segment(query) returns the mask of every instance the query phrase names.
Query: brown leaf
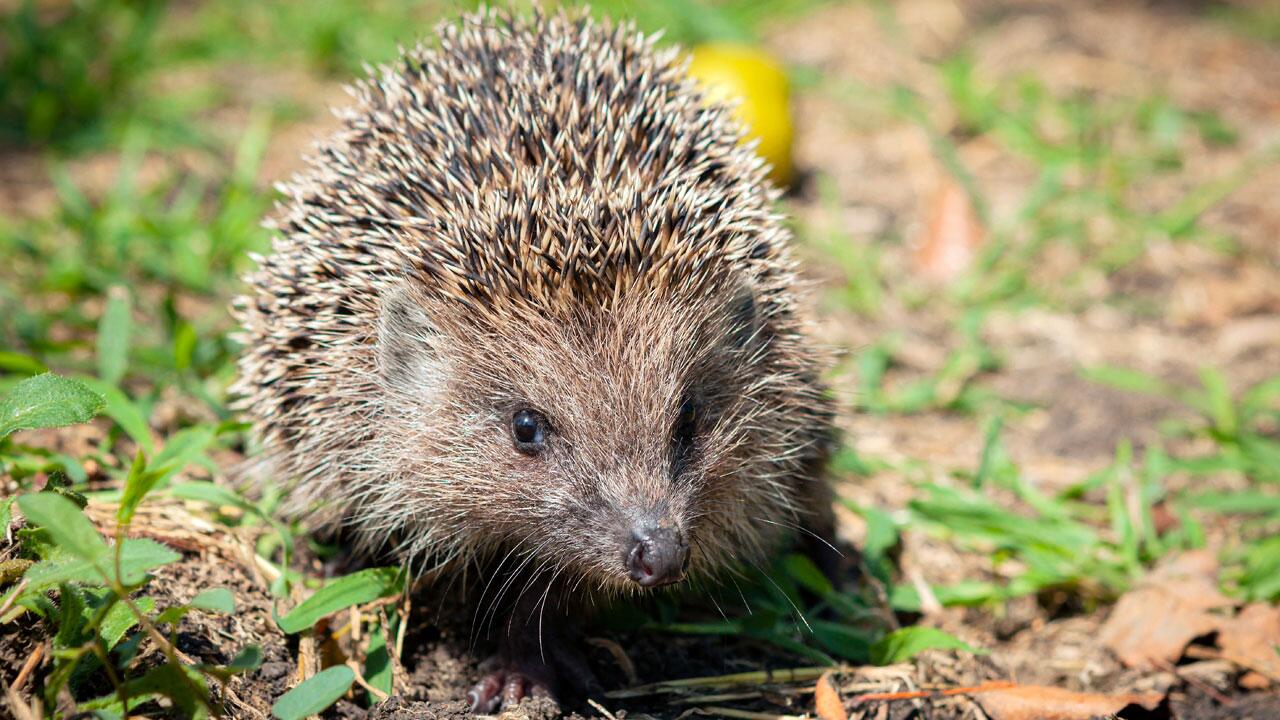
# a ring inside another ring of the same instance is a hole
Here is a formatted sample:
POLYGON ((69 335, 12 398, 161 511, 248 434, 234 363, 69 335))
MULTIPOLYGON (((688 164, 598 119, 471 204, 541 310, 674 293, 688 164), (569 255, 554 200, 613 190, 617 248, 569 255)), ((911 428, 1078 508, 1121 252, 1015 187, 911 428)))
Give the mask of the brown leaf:
POLYGON ((975 693, 971 696, 993 720, 1085 720, 1098 716, 1113 716, 1129 705, 1138 705, 1147 710, 1154 710, 1164 700, 1160 693, 1130 694, 1100 694, 1075 692, 1060 688, 1039 686, 1014 686, 975 693))
POLYGON ((1161 501, 1152 506, 1151 511, 1154 528, 1157 534, 1162 536, 1167 533, 1181 526, 1181 520, 1167 502, 1161 501))
POLYGON ((1121 597, 1100 631, 1100 639, 1126 666, 1147 669, 1163 666, 1175 662, 1192 639, 1210 633, 1218 627, 1220 619, 1207 611, 1232 604, 1230 600, 1221 594, 1217 585, 1217 560, 1213 553, 1206 551, 1194 551, 1171 559, 1158 566, 1147 578, 1121 597))
POLYGON ((832 680, 832 671, 826 671, 817 680, 814 691, 816 716, 822 720, 847 720, 848 716, 838 691, 832 680))
POLYGON ((1266 687, 1280 682, 1280 656, 1276 649, 1280 642, 1280 609, 1260 602, 1245 607, 1235 618, 1220 621, 1217 641, 1222 653, 1222 657, 1253 672, 1240 681, 1256 688, 1266 687))
POLYGON ((985 233, 969 196, 959 184, 948 177, 932 199, 927 223, 917 243, 913 259, 916 271, 929 279, 940 282, 948 282, 962 275, 971 265, 984 239, 985 233))

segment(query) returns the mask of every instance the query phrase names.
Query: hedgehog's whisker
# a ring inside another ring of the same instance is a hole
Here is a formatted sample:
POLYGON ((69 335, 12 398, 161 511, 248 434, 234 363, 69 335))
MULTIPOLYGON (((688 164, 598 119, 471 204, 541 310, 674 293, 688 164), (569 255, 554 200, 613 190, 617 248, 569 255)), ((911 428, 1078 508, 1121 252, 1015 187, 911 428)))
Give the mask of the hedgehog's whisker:
POLYGON ((524 543, 523 539, 516 541, 513 545, 503 556, 496 567, 492 568, 489 573, 489 577, 482 592, 476 603, 476 608, 473 614, 471 632, 474 644, 474 638, 476 634, 476 623, 480 615, 481 608, 484 607, 484 602, 494 581, 501 575, 503 569, 510 558, 520 551, 524 543))
POLYGON ((807 535, 820 542, 843 558, 844 554, 833 544, 825 538, 815 533, 811 530, 797 523, 782 521, 775 521, 756 516, 752 516, 753 520, 794 530, 807 535))

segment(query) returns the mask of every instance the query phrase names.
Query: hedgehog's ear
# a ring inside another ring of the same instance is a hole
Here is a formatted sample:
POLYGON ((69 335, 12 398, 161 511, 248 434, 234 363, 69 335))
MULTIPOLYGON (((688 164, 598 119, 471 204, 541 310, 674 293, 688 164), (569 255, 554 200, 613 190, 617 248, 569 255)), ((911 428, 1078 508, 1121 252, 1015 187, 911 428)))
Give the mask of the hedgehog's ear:
POLYGON ((415 385, 424 379, 424 372, 429 366, 435 356, 432 340, 436 334, 424 305, 419 296, 406 287, 392 287, 382 295, 378 323, 378 335, 377 339, 379 370, 384 381, 397 386, 415 385))

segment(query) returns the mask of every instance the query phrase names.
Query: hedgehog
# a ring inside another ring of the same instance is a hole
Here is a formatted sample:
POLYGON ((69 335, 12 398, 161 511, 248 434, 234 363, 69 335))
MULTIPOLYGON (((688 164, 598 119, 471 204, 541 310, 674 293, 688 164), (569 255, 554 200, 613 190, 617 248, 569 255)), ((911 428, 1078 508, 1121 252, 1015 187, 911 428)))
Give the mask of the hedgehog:
POLYGON ((287 485, 290 508, 321 528, 339 529, 356 550, 399 557, 421 578, 475 578, 467 602, 504 621, 490 624, 496 651, 467 697, 483 713, 534 696, 599 688, 572 642, 569 619, 614 596, 649 593, 692 577, 714 579, 760 559, 798 531, 830 548, 831 503, 822 468, 833 441, 833 410, 821 377, 826 362, 811 337, 803 287, 767 171, 728 108, 707 101, 689 77, 681 54, 633 28, 566 11, 529 16, 484 9, 438 29, 438 43, 409 50, 352 87, 353 107, 338 112, 341 126, 285 186, 272 220, 273 244, 234 305, 244 348, 232 393, 253 426, 263 473, 287 485))

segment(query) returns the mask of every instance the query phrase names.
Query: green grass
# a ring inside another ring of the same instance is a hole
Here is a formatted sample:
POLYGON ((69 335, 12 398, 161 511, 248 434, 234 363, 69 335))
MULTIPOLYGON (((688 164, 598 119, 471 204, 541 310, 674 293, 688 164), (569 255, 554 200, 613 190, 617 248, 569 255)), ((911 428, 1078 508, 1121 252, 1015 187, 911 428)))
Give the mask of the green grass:
MULTIPOLYGON (((0 624, 40 623, 53 638, 53 670, 43 681, 46 708, 63 696, 111 718, 161 695, 193 717, 210 712, 209 687, 256 666, 262 653, 251 646, 226 666, 204 666, 178 658, 170 635, 183 614, 234 612, 224 589, 207 588, 191 602, 161 609, 145 587, 146 573, 179 560, 156 543, 97 535, 81 511, 86 498, 119 502, 125 528, 141 503, 181 499, 222 525, 255 531, 257 555, 273 569, 277 599, 296 587, 321 588, 320 579, 289 565, 305 534, 277 517, 278 493, 252 500, 224 485, 221 458, 248 440, 225 403, 236 351, 226 306, 252 253, 269 247, 260 220, 275 198, 258 173, 265 149, 295 111, 270 98, 229 127, 212 111, 235 94, 217 74, 307 73, 321 81, 351 78, 365 62, 387 61, 457 3, 338 0, 319 9, 295 3, 116 3, 82 0, 71 13, 42 14, 20 3, 0 30, 0 141, 37 150, 51 178, 53 201, 0 220, 0 471, 19 493, 0 501, 0 535, 19 510, 32 524, 17 533, 20 553, 0 566, 0 624), (56 431, 21 432, 88 422, 92 418, 103 439, 77 455, 59 451, 56 431), (74 170, 86 152, 112 157, 116 177, 103 192, 92 191, 74 170), (156 88, 166 72, 195 78, 172 95, 156 88), (138 654, 148 637, 161 658, 138 654)), ((1139 448, 1118 442, 1113 462, 1063 489, 1046 490, 1024 472, 1005 440, 1035 409, 1002 398, 987 386, 1007 360, 985 331, 991 317, 1036 308, 1075 314, 1100 301, 1084 290, 1089 278, 1140 263, 1154 243, 1197 243, 1225 256, 1242 251, 1201 222, 1205 212, 1279 156, 1266 150, 1161 208, 1145 207, 1132 189, 1181 171, 1194 147, 1234 148, 1240 133, 1218 114, 1178 107, 1160 94, 1122 99, 1056 94, 1032 77, 986 84, 963 51, 933 68, 956 126, 942 130, 910 88, 865 88, 815 68, 793 68, 798 86, 843 104, 850 128, 904 120, 927 134, 935 160, 965 188, 992 237, 972 271, 948 288, 921 290, 893 265, 902 237, 853 238, 841 227, 842 200, 832 177, 816 176, 813 191, 821 221, 793 223, 807 256, 838 280, 820 300, 825 313, 886 328, 868 347, 854 348, 834 376, 859 412, 880 419, 960 418, 982 432, 982 451, 960 467, 941 467, 933 457, 886 460, 843 449, 832 464, 835 477, 855 480, 889 472, 911 485, 911 500, 899 508, 844 503, 866 526, 862 560, 874 581, 851 593, 835 589, 804 556, 786 554, 711 594, 723 616, 687 599, 614 611, 604 622, 662 632, 748 639, 814 663, 903 661, 924 647, 960 647, 954 638, 911 624, 928 599, 895 566, 904 535, 922 533, 976 560, 972 577, 928 590, 941 604, 992 610, 1019 596, 1083 611, 1106 606, 1163 557, 1206 544, 1205 526, 1228 516, 1232 533, 1221 549, 1223 589, 1244 600, 1280 601, 1280 375, 1242 389, 1212 367, 1186 386, 1116 367, 1081 370, 1092 382, 1178 401, 1186 410, 1160 422, 1161 443, 1139 448), (962 160, 961 145, 978 137, 1034 168, 1038 177, 1012 212, 1000 213, 962 160), (912 369, 889 319, 902 313, 937 313, 942 361, 937 369, 912 369), (1049 282, 1038 271, 1060 246, 1084 259, 1067 277, 1049 282), (1157 523, 1157 506, 1175 520, 1157 523)), ((645 30, 667 27, 669 41, 756 40, 766 25, 793 21, 823 4, 817 0, 709 4, 612 0, 593 5, 598 14, 634 16, 645 30)), ((327 615, 405 591, 397 568, 377 568, 334 579, 278 620, 289 634, 307 634, 327 615)), ((279 715, 302 718, 350 689, 355 677, 338 665, 278 701, 279 715)), ((375 689, 390 689, 386 658, 403 618, 392 608, 369 620, 373 641, 357 664, 375 689)))
POLYGON ((39 145, 75 146, 94 143, 93 135, 110 131, 106 119, 127 113, 154 59, 151 49, 155 28, 164 7, 164 0, 138 0, 134 2, 114 2, 110 0, 87 0, 55 9, 40 6, 33 0, 23 0, 11 5, 0 20, 0 142, 39 145))

